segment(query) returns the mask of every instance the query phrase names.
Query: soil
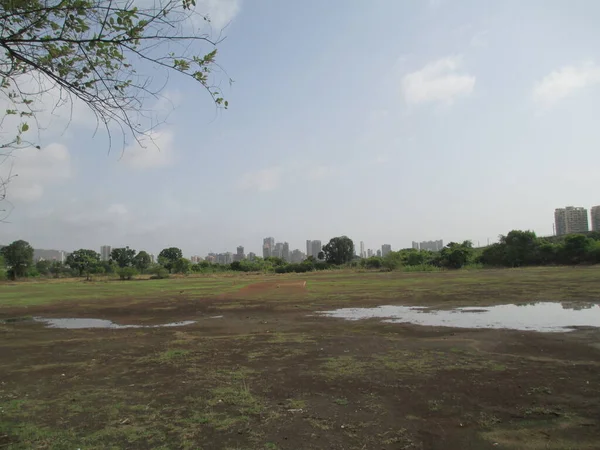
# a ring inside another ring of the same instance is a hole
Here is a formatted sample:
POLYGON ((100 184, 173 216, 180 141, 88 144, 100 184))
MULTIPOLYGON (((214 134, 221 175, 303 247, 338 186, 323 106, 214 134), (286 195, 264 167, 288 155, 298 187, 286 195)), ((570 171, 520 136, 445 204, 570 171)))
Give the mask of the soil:
POLYGON ((311 315, 323 303, 307 297, 302 303, 289 297, 307 295, 304 280, 286 283, 260 282, 223 297, 197 299, 178 292, 153 299, 74 302, 0 310, 0 319, 25 316, 102 318, 121 324, 154 324, 196 319, 196 324, 178 328, 62 330, 27 321, 0 324, 0 448, 105 449, 436 449, 440 450, 531 449, 600 449, 600 331, 585 328, 569 333, 543 333, 502 330, 477 330, 390 324, 372 320, 350 322, 311 315))

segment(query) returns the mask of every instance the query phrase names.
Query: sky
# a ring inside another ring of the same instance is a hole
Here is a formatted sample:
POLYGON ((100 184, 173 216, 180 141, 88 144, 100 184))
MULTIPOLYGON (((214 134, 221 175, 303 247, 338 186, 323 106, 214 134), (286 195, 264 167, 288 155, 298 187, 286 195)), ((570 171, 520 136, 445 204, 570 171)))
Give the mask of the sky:
POLYGON ((234 81, 230 86, 223 75, 223 91, 230 109, 217 111, 204 89, 172 74, 166 82, 163 97, 147 105, 165 116, 144 148, 134 142, 110 148, 104 130, 94 131, 93 116, 78 104, 72 114, 61 111, 51 114, 51 125, 39 133, 41 149, 22 149, 11 158, 11 172, 18 175, 9 186, 10 216, 0 226, 0 244, 23 238, 36 248, 67 250, 125 246, 157 253, 164 247, 177 246, 188 256, 233 251, 239 245, 260 255, 264 236, 305 250, 305 240, 345 235, 373 250, 390 243, 393 249, 410 247, 412 241, 443 239, 445 243, 469 239, 482 245, 513 229, 530 229, 541 235, 552 235, 553 209, 570 205, 589 207, 600 204, 598 185, 600 162, 600 1, 488 1, 306 0, 301 2, 265 0, 198 0, 197 9, 210 15, 212 28, 227 37, 219 46, 218 62, 234 81))

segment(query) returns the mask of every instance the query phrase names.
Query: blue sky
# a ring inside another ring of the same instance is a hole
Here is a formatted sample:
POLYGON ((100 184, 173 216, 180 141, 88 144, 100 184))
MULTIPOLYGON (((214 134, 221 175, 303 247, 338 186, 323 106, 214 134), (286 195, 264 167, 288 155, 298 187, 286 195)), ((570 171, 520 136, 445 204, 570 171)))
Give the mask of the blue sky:
POLYGON ((235 82, 230 88, 224 80, 224 92, 231 105, 228 111, 216 112, 205 92, 187 81, 172 75, 163 94, 167 97, 153 106, 169 116, 153 135, 158 146, 107 149, 107 141, 102 132, 94 134, 86 110, 77 110, 68 129, 58 116, 40 136, 42 151, 24 150, 15 157, 13 171, 19 175, 8 194, 14 208, 0 232, 0 243, 23 238, 37 248, 76 249, 126 245, 155 252, 166 246, 180 246, 187 256, 234 250, 238 244, 258 253, 266 235, 303 250, 306 239, 326 240, 342 233, 372 249, 388 242, 395 249, 409 247, 412 240, 470 240, 484 242, 512 229, 531 229, 542 235, 552 234, 553 208, 571 205, 590 207, 600 203, 597 183, 600 164, 600 29, 600 3, 593 1, 411 1, 292 1, 199 0, 197 10, 211 14, 214 30, 225 26, 226 39, 219 47, 219 62, 235 82))

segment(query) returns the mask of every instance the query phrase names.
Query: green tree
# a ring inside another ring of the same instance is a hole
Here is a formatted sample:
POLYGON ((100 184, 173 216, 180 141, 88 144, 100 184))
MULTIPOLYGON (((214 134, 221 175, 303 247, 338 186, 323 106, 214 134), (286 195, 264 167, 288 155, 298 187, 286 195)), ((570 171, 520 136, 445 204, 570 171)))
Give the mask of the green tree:
POLYGON ((506 236, 500 236, 500 244, 505 244, 504 253, 504 265, 511 267, 517 267, 539 263, 539 259, 537 254, 538 240, 536 234, 532 231, 511 230, 506 236))
POLYGON ((23 240, 18 240, 11 243, 11 244, 0 249, 0 254, 2 255, 9 270, 9 274, 12 279, 16 279, 20 277, 26 276, 29 269, 33 264, 33 256, 34 250, 28 242, 23 240))
POLYGON ((59 278, 61 275, 65 275, 68 274, 68 270, 62 262, 58 261, 53 261, 49 269, 50 274, 55 278, 59 278))
POLYGON ((469 241, 465 241, 460 244, 451 242, 440 251, 440 261, 442 265, 449 268, 458 269, 467 264, 473 252, 472 243, 469 241))
POLYGON ((196 17, 202 14, 195 11, 195 0, 166 0, 154 3, 116 2, 108 0, 9 0, 0 3, 0 39, 2 70, 0 88, 14 105, 5 113, 22 119, 12 143, 19 145, 22 141, 22 135, 30 128, 25 120, 40 109, 35 107, 40 96, 51 87, 59 89, 62 97, 54 100, 64 102, 66 98, 81 101, 94 112, 98 121, 107 127, 112 123, 119 125, 122 131, 131 132, 136 137, 147 134, 146 124, 139 120, 139 113, 144 111, 143 100, 158 92, 151 82, 154 72, 144 74, 143 68, 158 67, 168 76, 170 71, 191 79, 206 89, 217 106, 228 107, 214 78, 218 40, 199 32, 196 17), (204 46, 209 46, 205 53, 196 53, 204 46))
POLYGON ((90 280, 90 276, 100 264, 100 255, 95 251, 87 249, 79 249, 69 255, 66 260, 66 264, 73 269, 81 276, 86 275, 86 279, 90 280))
POLYGON ((565 236, 561 251, 559 250, 561 262, 565 264, 578 264, 588 262, 590 258, 590 251, 594 246, 594 241, 581 234, 574 234, 565 236))
POLYGON ((114 248, 111 252, 110 256, 111 260, 115 262, 120 268, 130 267, 134 264, 134 260, 136 255, 136 251, 134 249, 130 249, 128 246, 124 248, 114 248))
POLYGON ((174 247, 169 247, 171 248, 166 248, 161 251, 158 256, 158 263, 165 267, 170 273, 173 268, 176 261, 183 257, 181 249, 174 247))
POLYGON ((176 273, 186 274, 190 272, 191 268, 191 261, 185 258, 181 257, 182 258, 177 259, 173 265, 173 271, 176 273))
POLYGON ((52 261, 46 260, 38 260, 40 261, 36 262, 35 267, 38 273, 43 276, 46 276, 50 274, 50 269, 52 265, 52 261))
POLYGON ((346 236, 341 236, 339 237, 335 237, 330 240, 328 244, 323 247, 323 250, 325 258, 328 263, 339 265, 347 263, 353 259, 354 251, 354 245, 352 240, 346 236))
POLYGON ((152 262, 150 255, 145 251, 142 250, 135 256, 134 261, 134 265, 139 272, 143 274, 150 266, 152 262))

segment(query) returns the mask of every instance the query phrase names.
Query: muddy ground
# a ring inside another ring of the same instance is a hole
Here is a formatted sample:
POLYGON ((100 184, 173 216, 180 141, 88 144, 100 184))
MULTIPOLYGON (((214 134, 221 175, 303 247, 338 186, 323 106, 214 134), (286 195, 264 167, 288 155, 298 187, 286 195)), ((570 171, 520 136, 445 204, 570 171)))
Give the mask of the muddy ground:
MULTIPOLYGON (((179 328, 105 329, 52 329, 28 320, 0 324, 0 449, 17 449, 437 449, 441 450, 496 449, 600 449, 600 331, 585 328, 569 333, 545 333, 499 330, 478 330, 387 324, 374 320, 349 322, 310 314, 340 301, 312 296, 305 286, 271 281, 212 298, 196 298, 178 290, 158 298, 75 302, 0 309, 0 319, 30 316, 104 318, 123 324, 153 324, 192 319, 197 323, 179 328)), ((395 303, 372 296, 367 300, 350 302, 352 306, 395 303)))

